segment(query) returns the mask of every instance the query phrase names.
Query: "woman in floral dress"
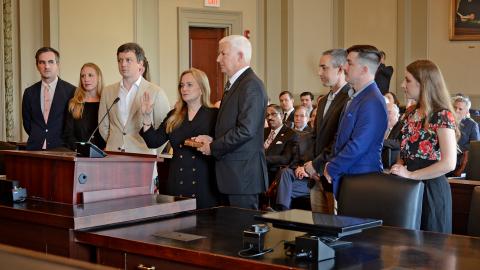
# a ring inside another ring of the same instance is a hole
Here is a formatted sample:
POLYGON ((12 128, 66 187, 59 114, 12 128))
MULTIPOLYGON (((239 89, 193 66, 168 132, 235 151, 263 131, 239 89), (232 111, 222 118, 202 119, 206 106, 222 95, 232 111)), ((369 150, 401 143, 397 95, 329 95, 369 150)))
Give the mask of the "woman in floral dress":
POLYGON ((400 159, 391 167, 391 173, 404 177, 423 181, 425 185, 422 210, 421 229, 435 232, 451 233, 452 225, 452 203, 450 187, 445 175, 456 167, 456 137, 458 133, 455 116, 450 97, 440 70, 437 65, 428 60, 418 60, 407 66, 402 87, 405 91, 406 97, 417 101, 416 108, 406 113, 405 118, 405 123, 402 129, 402 135, 400 159))

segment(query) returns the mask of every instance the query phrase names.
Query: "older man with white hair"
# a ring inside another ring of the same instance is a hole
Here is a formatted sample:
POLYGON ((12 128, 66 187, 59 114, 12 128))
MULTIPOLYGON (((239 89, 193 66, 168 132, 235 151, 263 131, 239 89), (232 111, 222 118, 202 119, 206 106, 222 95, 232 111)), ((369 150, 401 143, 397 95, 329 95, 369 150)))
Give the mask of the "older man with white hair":
POLYGON ((207 155, 213 155, 216 160, 215 166, 217 182, 219 191, 227 196, 230 205, 245 208, 258 209, 258 195, 266 190, 268 182, 267 168, 263 144, 264 140, 263 135, 265 111, 267 103, 267 96, 263 83, 250 67, 250 62, 252 49, 248 39, 239 35, 231 35, 220 40, 217 61, 220 65, 221 69, 227 76, 228 80, 226 84, 223 98, 220 106, 215 129, 215 137, 213 138, 203 135, 196 137, 195 140, 204 144, 197 149, 207 155))

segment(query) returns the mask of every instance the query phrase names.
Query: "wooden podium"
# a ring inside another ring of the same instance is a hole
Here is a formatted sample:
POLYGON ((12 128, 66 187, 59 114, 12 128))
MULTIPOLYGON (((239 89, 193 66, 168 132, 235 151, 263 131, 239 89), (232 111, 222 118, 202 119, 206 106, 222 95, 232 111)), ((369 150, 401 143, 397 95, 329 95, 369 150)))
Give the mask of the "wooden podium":
POLYGON ((2 151, 5 157, 6 179, 18 180, 21 186, 27 189, 28 197, 50 201, 71 204, 78 204, 141 195, 150 194, 154 167, 157 158, 151 155, 129 154, 110 152, 108 156, 103 158, 91 158, 77 157, 74 152, 29 151, 11 150, 2 151))

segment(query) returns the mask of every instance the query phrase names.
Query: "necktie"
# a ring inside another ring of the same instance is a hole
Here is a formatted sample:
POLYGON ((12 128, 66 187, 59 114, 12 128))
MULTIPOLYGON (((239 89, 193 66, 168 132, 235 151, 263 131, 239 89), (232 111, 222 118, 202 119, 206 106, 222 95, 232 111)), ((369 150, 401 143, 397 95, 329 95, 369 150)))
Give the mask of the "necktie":
POLYGON ((264 148, 267 149, 274 139, 275 135, 275 130, 271 130, 271 131, 264 144, 264 148))
POLYGON ((230 81, 228 79, 227 82, 224 87, 224 91, 222 97, 222 102, 225 97, 227 93, 228 92, 231 85, 230 81))
POLYGON ((287 120, 287 113, 284 113, 283 122, 285 123, 287 120))
MULTIPOLYGON (((45 122, 46 123, 48 122, 48 118, 51 105, 50 89, 48 85, 44 87, 44 90, 43 95, 44 99, 43 114, 45 122)), ((43 144, 42 149, 47 149, 46 139, 45 139, 43 144)))
POLYGON ((44 89, 44 109, 43 114, 45 122, 46 123, 48 122, 48 118, 51 105, 50 89, 49 86, 45 86, 44 89))

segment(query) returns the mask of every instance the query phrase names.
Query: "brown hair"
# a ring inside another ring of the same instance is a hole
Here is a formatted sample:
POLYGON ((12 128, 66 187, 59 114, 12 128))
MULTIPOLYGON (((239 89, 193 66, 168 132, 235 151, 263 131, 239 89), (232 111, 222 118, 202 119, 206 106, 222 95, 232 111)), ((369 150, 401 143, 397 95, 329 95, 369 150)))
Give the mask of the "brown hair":
POLYGON ((188 74, 192 74, 193 78, 198 84, 200 88, 202 93, 201 102, 203 106, 207 107, 211 107, 210 98, 210 88, 208 78, 206 74, 202 71, 196 68, 192 68, 185 71, 180 75, 178 85, 178 97, 173 114, 167 119, 166 126, 166 132, 170 133, 182 123, 185 119, 187 115, 187 103, 182 99, 181 94, 181 81, 184 75, 188 74))
MULTIPOLYGON (((430 120, 432 113, 445 109, 451 112, 455 118, 455 113, 451 101, 449 92, 440 69, 436 64, 429 60, 417 60, 408 65, 406 69, 415 79, 420 85, 420 93, 417 108, 420 108, 424 116, 424 126, 426 127, 430 120)), ((459 134, 458 127, 457 123, 455 133, 456 131, 457 138, 459 134)), ((454 122, 458 123, 457 118, 454 122)))
MULTIPOLYGON (((70 99, 68 109, 72 115, 74 119, 79 119, 82 117, 84 106, 84 100, 86 95, 85 92, 86 91, 83 87, 81 77, 81 72, 80 72, 79 84, 75 91, 74 96, 70 99)), ((81 71, 85 68, 86 67, 90 67, 94 69, 97 74, 98 79, 97 84, 97 93, 99 97, 103 89, 103 78, 102 73, 100 69, 96 64, 92 63, 87 63, 82 66, 81 71)))

